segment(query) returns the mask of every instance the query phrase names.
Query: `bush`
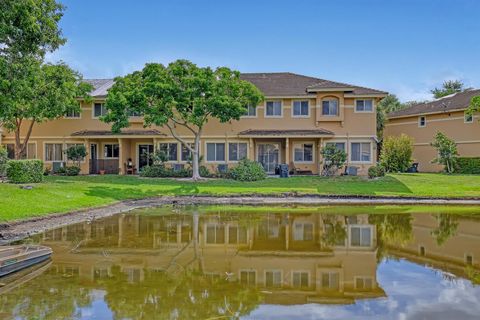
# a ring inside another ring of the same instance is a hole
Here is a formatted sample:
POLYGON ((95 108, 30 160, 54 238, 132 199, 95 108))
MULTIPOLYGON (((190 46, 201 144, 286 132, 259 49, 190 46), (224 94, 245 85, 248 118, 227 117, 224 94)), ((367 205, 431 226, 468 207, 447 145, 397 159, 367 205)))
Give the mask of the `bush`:
POLYGON ((454 140, 450 139, 444 134, 438 131, 434 138, 434 142, 430 145, 437 149, 438 156, 430 162, 444 165, 445 172, 449 173, 453 173, 457 164, 458 155, 457 146, 454 140))
POLYGON ((413 143, 413 139, 406 135, 404 133, 398 137, 388 137, 384 140, 381 153, 380 160, 380 165, 384 168, 386 172, 405 172, 411 167, 412 163, 413 143))
POLYGON ((480 157, 458 157, 455 169, 457 173, 466 174, 480 174, 480 157))
POLYGON ((338 148, 333 144, 328 144, 320 150, 323 160, 323 170, 322 175, 329 176, 334 175, 337 171, 343 167, 347 159, 347 155, 344 150, 338 148))
POLYGON ((80 167, 76 166, 66 166, 58 169, 56 172, 57 175, 68 176, 76 176, 80 173, 81 169, 80 167))
POLYGON ((37 183, 42 182, 43 178, 43 162, 39 160, 9 160, 7 164, 6 172, 9 182, 14 183, 37 183))
POLYGON ((77 167, 80 167, 80 162, 84 160, 87 155, 86 147, 85 146, 80 144, 70 146, 65 153, 66 153, 67 159, 75 163, 77 167))
POLYGON ((155 164, 153 165, 144 167, 141 171, 140 174, 141 177, 173 177, 177 178, 188 177, 192 175, 192 173, 191 169, 189 169, 185 168, 180 170, 174 171, 173 168, 169 168, 162 164, 155 164))
POLYGON ((6 148, 0 146, 0 177, 4 177, 6 174, 6 169, 8 160, 8 152, 6 148))
POLYGON ((229 171, 229 175, 232 179, 242 181, 256 181, 265 179, 266 175, 265 171, 260 163, 248 159, 244 159, 239 161, 238 165, 233 168, 229 171))
POLYGON ((382 177, 385 176, 385 169, 383 166, 377 165, 375 166, 373 166, 368 169, 368 175, 370 179, 378 177, 382 177))

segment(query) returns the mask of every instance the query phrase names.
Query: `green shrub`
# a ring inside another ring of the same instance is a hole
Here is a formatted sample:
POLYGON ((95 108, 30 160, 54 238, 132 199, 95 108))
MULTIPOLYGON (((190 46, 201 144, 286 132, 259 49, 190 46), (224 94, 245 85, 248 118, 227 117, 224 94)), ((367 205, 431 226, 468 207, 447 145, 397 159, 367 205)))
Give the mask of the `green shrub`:
POLYGON ((42 182, 43 178, 43 162, 39 160, 9 160, 7 164, 6 172, 9 182, 14 183, 37 183, 42 182))
POLYGON ((382 150, 380 158, 380 165, 384 168, 386 172, 405 172, 411 167, 412 163, 413 143, 413 139, 406 135, 403 134, 397 137, 387 137, 384 141, 382 146, 382 150))
POLYGON ((0 177, 4 177, 6 174, 6 169, 8 160, 8 152, 6 148, 0 146, 0 177))
POLYGON ((377 165, 375 166, 373 166, 368 169, 368 175, 370 179, 378 177, 382 177, 385 176, 385 169, 383 166, 377 165))
POLYGON ((211 177, 212 175, 208 168, 207 167, 202 165, 202 166, 199 167, 199 172, 201 177, 211 177))
POLYGON ((260 163, 248 159, 244 159, 239 161, 238 165, 233 168, 229 170, 229 175, 232 179, 242 181, 256 181, 265 179, 266 175, 265 171, 260 163))
POLYGON ((143 177, 167 177, 169 173, 167 168, 163 165, 150 165, 152 166, 147 166, 142 168, 140 172, 140 176, 143 177))
POLYGON ((480 174, 480 157, 458 157, 456 165, 455 170, 457 173, 466 174, 480 174))
POLYGON ((76 166, 66 166, 58 169, 56 172, 57 175, 72 176, 76 176, 80 173, 81 169, 80 167, 76 166))

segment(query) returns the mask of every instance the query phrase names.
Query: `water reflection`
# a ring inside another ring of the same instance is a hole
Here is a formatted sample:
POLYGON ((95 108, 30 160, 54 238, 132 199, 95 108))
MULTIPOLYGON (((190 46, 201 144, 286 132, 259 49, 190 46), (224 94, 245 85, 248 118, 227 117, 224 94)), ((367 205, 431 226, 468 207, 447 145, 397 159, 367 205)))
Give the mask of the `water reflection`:
MULTIPOLYGON (((458 287, 479 280, 480 220, 456 214, 440 213, 395 213, 408 210, 400 208, 388 209, 370 208, 272 209, 203 207, 195 208, 167 208, 122 214, 90 223, 77 224, 49 231, 32 239, 54 249, 51 267, 42 275, 0 296, 0 317, 25 319, 65 319, 74 318, 97 319, 195 319, 251 317, 256 318, 293 317, 304 318, 350 318, 376 315, 382 318, 397 318, 400 311, 387 304, 397 300, 396 307, 404 312, 416 298, 415 291, 433 299, 438 292, 423 286, 427 280, 432 284, 458 287), (398 283, 405 287, 398 291, 398 283)), ((475 286, 472 294, 479 299, 480 293, 475 286)))

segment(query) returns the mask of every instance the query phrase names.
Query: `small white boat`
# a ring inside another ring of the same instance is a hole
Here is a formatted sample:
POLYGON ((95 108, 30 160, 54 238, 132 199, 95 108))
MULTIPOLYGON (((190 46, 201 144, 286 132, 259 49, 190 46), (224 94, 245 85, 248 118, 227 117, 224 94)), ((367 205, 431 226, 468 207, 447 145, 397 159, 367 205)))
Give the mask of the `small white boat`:
POLYGON ((44 246, 36 245, 20 245, 16 246, 10 246, 0 247, 0 278, 6 275, 20 270, 31 266, 43 261, 49 259, 52 253, 52 249, 48 247, 44 246))

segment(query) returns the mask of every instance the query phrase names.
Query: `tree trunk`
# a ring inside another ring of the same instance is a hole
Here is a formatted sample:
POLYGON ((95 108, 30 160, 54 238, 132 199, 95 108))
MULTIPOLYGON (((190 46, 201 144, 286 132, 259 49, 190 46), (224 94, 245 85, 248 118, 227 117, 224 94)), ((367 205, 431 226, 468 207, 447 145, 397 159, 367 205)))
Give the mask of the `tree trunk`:
POLYGON ((195 136, 194 146, 194 150, 192 156, 192 178, 193 180, 197 180, 201 179, 200 172, 199 174, 199 169, 200 163, 199 165, 200 141, 200 132, 198 132, 195 136))
POLYGON ((22 153, 24 153, 28 144, 28 142, 32 132, 33 126, 35 122, 31 121, 25 138, 22 144, 21 137, 20 138, 22 120, 17 120, 17 125, 15 129, 15 143, 14 152, 15 160, 20 160, 21 158, 22 153))

